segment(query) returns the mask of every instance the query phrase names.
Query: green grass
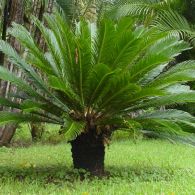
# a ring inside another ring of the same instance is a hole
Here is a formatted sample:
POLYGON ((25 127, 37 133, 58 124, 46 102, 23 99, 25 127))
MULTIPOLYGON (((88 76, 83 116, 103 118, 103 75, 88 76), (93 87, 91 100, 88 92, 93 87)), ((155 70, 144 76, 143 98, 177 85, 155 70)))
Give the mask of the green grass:
POLYGON ((49 145, 35 145, 28 148, 0 148, 0 194, 9 194, 13 195, 18 194, 38 194, 42 195, 46 194, 67 195, 121 195, 136 195, 138 194, 143 195, 191 195, 195 194, 195 148, 191 146, 170 143, 165 141, 154 141, 143 141, 136 144, 130 141, 114 142, 111 146, 107 148, 106 158, 105 162, 106 168, 111 174, 110 178, 98 179, 86 177, 88 179, 81 181, 77 172, 72 170, 72 162, 69 144, 49 145))

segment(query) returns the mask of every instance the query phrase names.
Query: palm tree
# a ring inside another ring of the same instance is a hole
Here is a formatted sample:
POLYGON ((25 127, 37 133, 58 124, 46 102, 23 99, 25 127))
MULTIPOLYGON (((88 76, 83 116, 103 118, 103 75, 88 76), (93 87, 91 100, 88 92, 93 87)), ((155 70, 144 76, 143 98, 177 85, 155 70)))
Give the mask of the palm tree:
POLYGON ((160 11, 166 11, 170 9, 178 9, 184 6, 182 1, 178 0, 115 0, 111 7, 109 8, 111 8, 109 12, 110 16, 117 18, 119 18, 128 15, 139 17, 141 17, 143 22, 144 20, 147 24, 148 19, 152 19, 159 15, 160 11))
POLYGON ((185 17, 184 17, 179 13, 182 13, 185 9, 185 4, 190 4, 186 2, 179 0, 116 0, 114 4, 106 14, 107 15, 112 18, 117 19, 126 16, 131 16, 136 18, 138 23, 142 23, 146 26, 154 26, 158 27, 161 31, 165 31, 178 36, 183 39, 188 40, 190 44, 195 45, 195 33, 194 26, 191 26, 188 22, 185 17))
POLYGON ((0 98, 0 105, 11 107, 21 111, 17 114, 8 112, 0 112, 0 124, 27 122, 46 122, 62 126, 65 138, 71 142, 74 168, 83 168, 94 174, 102 174, 104 170, 105 145, 112 133, 119 128, 127 131, 136 130, 145 130, 154 131, 163 135, 188 135, 187 131, 194 131, 194 118, 188 113, 177 110, 156 110, 155 108, 164 105, 176 104, 188 102, 195 102, 195 92, 190 90, 184 83, 195 80, 195 61, 186 61, 167 69, 167 64, 183 51, 189 49, 189 45, 183 41, 179 41, 177 37, 171 36, 166 33, 157 33, 155 28, 145 28, 141 26, 136 26, 134 20, 129 18, 123 18, 116 23, 108 19, 102 19, 96 30, 91 30, 87 22, 81 21, 75 33, 58 13, 54 15, 45 15, 48 27, 35 18, 33 20, 40 30, 49 50, 45 53, 39 48, 29 32, 23 26, 16 24, 8 31, 29 51, 27 58, 23 59, 8 43, 0 40, 0 50, 4 52, 10 61, 20 69, 25 76, 25 81, 1 66, 0 71, 0 78, 8 81, 17 86, 17 93, 13 96, 24 101, 12 101, 5 98, 0 98), (44 81, 34 68, 39 69, 45 77, 44 81), (29 81, 33 85, 28 85, 29 81))

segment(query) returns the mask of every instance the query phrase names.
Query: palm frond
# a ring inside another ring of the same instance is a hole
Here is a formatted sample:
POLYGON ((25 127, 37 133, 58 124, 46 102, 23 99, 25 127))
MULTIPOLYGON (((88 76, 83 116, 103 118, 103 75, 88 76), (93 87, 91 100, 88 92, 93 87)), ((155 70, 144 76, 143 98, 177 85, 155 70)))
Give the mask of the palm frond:
POLYGON ((155 0, 154 1, 148 0, 119 0, 119 1, 114 4, 116 5, 113 5, 108 13, 106 14, 110 16, 110 17, 119 18, 129 15, 134 16, 146 16, 152 14, 154 14, 160 10, 165 10, 168 8, 170 8, 173 3, 173 1, 171 0, 167 1, 155 0))
POLYGON ((161 97, 154 97, 145 101, 145 102, 140 103, 140 105, 137 101, 138 104, 134 106, 129 107, 126 111, 129 111, 143 109, 149 107, 158 107, 168 105, 181 104, 186 103, 195 102, 195 92, 192 92, 188 93, 183 93, 177 94, 165 95, 161 97))
POLYGON ((34 64, 34 66, 36 66, 48 74, 52 74, 54 72, 52 72, 50 63, 45 57, 43 52, 42 51, 35 42, 32 36, 31 35, 24 26, 14 23, 12 23, 12 27, 8 29, 9 34, 10 34, 18 40, 21 44, 23 46, 26 48, 26 53, 31 55, 28 56, 30 63, 34 64))
MULTIPOLYGON (((26 48, 27 58, 22 57, 7 43, 0 41, 0 50, 5 53, 9 61, 17 66, 24 74, 24 80, 20 79, 13 73, 4 68, 0 67, 0 79, 8 81, 14 84, 18 90, 16 94, 9 94, 9 96, 22 100, 16 103, 14 99, 0 98, 0 105, 20 110, 20 114, 0 112, 1 124, 20 122, 47 122, 61 125, 64 130, 66 139, 70 140, 74 139, 82 133, 85 133, 95 128, 103 134, 107 134, 107 131, 113 131, 119 128, 127 129, 131 130, 135 128, 140 131, 146 130, 163 134, 164 136, 170 134, 177 137, 184 132, 194 132, 195 121, 193 116, 181 111, 172 110, 158 111, 159 107, 174 104, 184 104, 187 102, 195 102, 195 92, 186 85, 186 82, 195 80, 195 61, 189 61, 170 66, 170 62, 182 52, 190 48, 189 44, 180 40, 180 38, 168 32, 161 32, 156 27, 148 28, 138 24, 134 19, 127 17, 116 21, 104 18, 92 29, 90 24, 83 19, 77 25, 73 30, 64 20, 58 12, 52 15, 45 15, 47 27, 35 18, 33 18, 34 22, 40 30, 48 49, 45 53, 38 47, 28 31, 20 25, 14 24, 10 32, 26 48), (39 69, 40 73, 44 75, 44 79, 35 71, 35 66, 39 69)), ((153 9, 157 9, 163 6, 160 2, 156 0, 153 9)), ((144 3, 140 0, 139 3, 144 3)))
POLYGON ((158 17, 154 19, 151 25, 156 27, 161 31, 166 32, 164 31, 169 32, 169 34, 181 37, 183 39, 187 40, 192 44, 194 43, 195 35, 195 33, 193 29, 185 18, 179 14, 177 12, 170 9, 168 10, 159 12, 158 15, 158 17))
POLYGON ((0 112, 0 116, 1 120, 0 121, 0 125, 3 125, 9 123, 16 123, 29 122, 33 122, 38 123, 45 122, 55 124, 59 124, 59 122, 44 117, 36 116, 38 115, 29 114, 25 114, 9 112, 0 112))
POLYGON ((79 135, 83 132, 84 128, 84 123, 82 122, 67 120, 66 121, 66 126, 64 128, 64 138, 69 141, 73 140, 79 135))
POLYGON ((186 112, 179 110, 159 110, 161 111, 156 111, 148 113, 143 113, 133 119, 141 123, 143 127, 143 129, 153 131, 168 133, 170 133, 178 135, 186 135, 190 136, 186 133, 186 129, 183 129, 181 128, 185 126, 180 124, 188 124, 189 130, 187 131, 194 129, 195 131, 195 124, 194 126, 195 119, 193 116, 186 112))

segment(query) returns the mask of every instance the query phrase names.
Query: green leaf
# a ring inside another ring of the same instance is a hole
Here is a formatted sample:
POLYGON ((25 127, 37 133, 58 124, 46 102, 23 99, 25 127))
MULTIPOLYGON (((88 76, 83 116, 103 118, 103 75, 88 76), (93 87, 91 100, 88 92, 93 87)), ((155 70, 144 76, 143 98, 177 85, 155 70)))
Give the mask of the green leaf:
POLYGON ((65 139, 68 141, 74 140, 74 139, 84 131, 84 125, 86 125, 82 122, 69 120, 66 120, 64 130, 65 130, 64 135, 65 139))
POLYGON ((1 97, 0 98, 0 105, 3 106, 15 108, 19 109, 20 108, 19 104, 5 98, 1 97))
POLYGON ((31 114, 16 113, 10 112, 2 112, 1 110, 0 115, 0 125, 3 125, 9 123, 17 123, 30 122, 34 122, 39 123, 44 122, 48 123, 59 124, 59 123, 53 120, 31 114))

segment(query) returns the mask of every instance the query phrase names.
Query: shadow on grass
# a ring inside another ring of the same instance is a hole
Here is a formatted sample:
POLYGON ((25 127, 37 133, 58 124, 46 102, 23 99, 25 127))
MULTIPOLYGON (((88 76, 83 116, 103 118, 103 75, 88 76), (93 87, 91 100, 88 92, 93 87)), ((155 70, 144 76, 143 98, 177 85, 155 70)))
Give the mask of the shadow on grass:
POLYGON ((39 183, 49 183, 58 184, 63 181, 72 182, 73 182, 74 179, 78 179, 79 177, 79 175, 73 169, 69 168, 66 166, 59 166, 59 165, 47 167, 34 167, 33 164, 25 164, 24 166, 18 167, 0 166, 0 180, 5 181, 11 179, 11 180, 20 181, 22 182, 26 180, 31 181, 35 180, 39 183))
POLYGON ((122 178, 127 179, 133 182, 138 181, 142 182, 153 181, 168 181, 172 180, 172 179, 175 174, 176 173, 184 171, 184 170, 172 168, 170 167, 161 167, 155 166, 157 167, 151 166, 127 166, 121 167, 111 166, 106 169, 111 173, 112 177, 118 177, 122 178))
MULTIPOLYGON (((52 183, 57 185, 66 182, 75 182, 73 181, 83 180, 83 176, 81 179, 79 171, 75 170, 71 167, 63 166, 58 165, 49 167, 34 167, 30 164, 23 167, 18 167, 0 166, 0 180, 5 180, 11 179, 16 181, 20 181, 22 182, 26 180, 31 181, 35 180, 38 182, 47 184, 48 183, 52 183)), ((173 169, 169 167, 145 167, 125 166, 121 167, 113 166, 109 166, 105 169, 110 173, 108 177, 103 179, 123 179, 127 180, 131 182, 137 181, 141 182, 154 181, 170 181, 178 171, 181 175, 187 171, 183 169, 173 169)), ((84 178, 92 180, 94 178, 90 177, 89 178, 89 174, 84 175, 84 178)))

